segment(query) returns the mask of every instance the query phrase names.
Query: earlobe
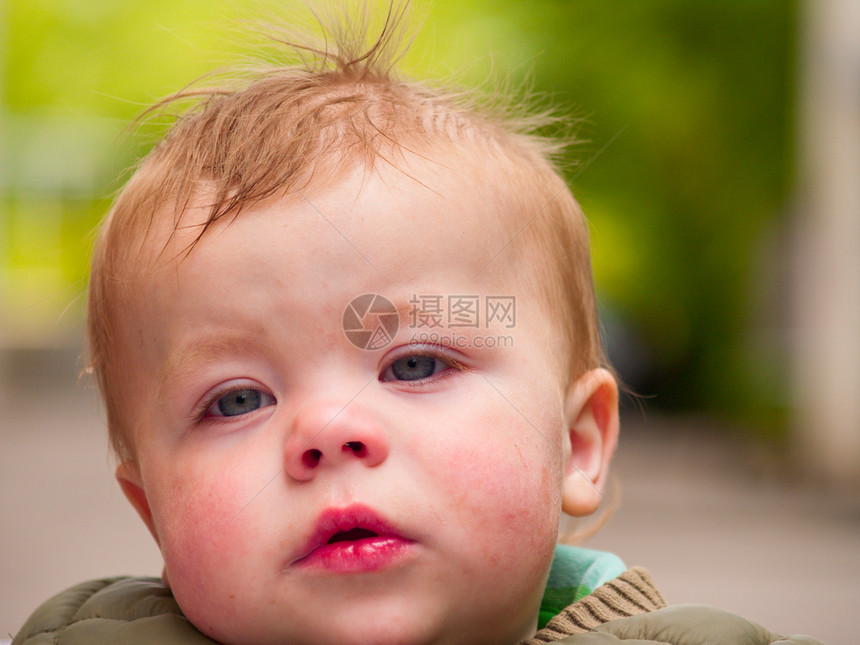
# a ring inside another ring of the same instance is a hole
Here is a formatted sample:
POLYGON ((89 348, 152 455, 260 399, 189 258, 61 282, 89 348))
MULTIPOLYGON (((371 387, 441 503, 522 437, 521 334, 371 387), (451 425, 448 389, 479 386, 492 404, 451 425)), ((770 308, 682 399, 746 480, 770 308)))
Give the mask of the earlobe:
POLYGON ((136 462, 130 460, 120 463, 116 470, 115 476, 125 496, 144 522, 158 544, 159 540, 154 524, 150 507, 143 486, 139 468, 136 462))
POLYGON ((586 516, 596 511, 601 501, 609 466, 617 441, 619 429, 618 404, 618 389, 614 376, 607 370, 601 368, 589 371, 579 378, 569 389, 565 403, 565 419, 569 443, 562 492, 562 511, 573 516, 586 516))

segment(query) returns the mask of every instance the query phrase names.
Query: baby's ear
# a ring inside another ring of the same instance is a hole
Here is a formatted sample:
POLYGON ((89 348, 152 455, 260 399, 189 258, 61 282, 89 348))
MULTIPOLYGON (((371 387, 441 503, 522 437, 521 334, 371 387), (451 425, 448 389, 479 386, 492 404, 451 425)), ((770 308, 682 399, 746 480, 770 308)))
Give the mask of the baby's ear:
POLYGON ((159 539, 155 529, 151 511, 143 486, 139 468, 136 462, 132 460, 121 462, 116 470, 115 476, 125 496, 144 522, 158 544, 159 539))
POLYGON ((562 490, 562 511, 573 516, 586 516, 596 511, 600 503, 610 461, 616 446, 619 431, 618 390, 616 380, 609 371, 601 368, 588 371, 569 387, 565 403, 565 420, 569 440, 565 443, 566 467, 562 490))

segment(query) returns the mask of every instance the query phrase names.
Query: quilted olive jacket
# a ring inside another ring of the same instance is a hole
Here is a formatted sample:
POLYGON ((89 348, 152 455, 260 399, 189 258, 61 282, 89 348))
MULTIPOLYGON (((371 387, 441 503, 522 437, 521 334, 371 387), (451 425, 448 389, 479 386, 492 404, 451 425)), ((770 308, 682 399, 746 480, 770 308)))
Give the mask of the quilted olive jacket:
MULTIPOLYGON (((819 641, 803 636, 784 638, 740 617, 711 607, 692 605, 667 607, 645 570, 634 567, 563 610, 523 645, 536 645, 550 642, 574 645, 820 645, 819 641)), ((48 600, 32 615, 13 640, 13 645, 94 645, 120 643, 148 645, 218 645, 197 630, 183 615, 172 595, 157 578, 126 578, 96 580, 77 585, 48 600)))

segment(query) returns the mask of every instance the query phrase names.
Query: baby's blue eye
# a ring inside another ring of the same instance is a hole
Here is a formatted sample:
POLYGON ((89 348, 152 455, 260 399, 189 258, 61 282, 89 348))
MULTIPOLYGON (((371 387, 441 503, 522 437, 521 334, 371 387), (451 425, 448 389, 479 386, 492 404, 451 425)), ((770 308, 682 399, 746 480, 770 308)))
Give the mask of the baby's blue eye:
POLYGON ((448 365, 439 359, 432 356, 422 355, 408 355, 396 360, 385 370, 382 380, 391 381, 413 381, 428 378, 446 369, 448 365))
POLYGON ((219 398, 211 407, 208 415, 229 417, 247 414, 261 408, 274 404, 274 400, 272 396, 258 390, 250 388, 231 390, 219 398))

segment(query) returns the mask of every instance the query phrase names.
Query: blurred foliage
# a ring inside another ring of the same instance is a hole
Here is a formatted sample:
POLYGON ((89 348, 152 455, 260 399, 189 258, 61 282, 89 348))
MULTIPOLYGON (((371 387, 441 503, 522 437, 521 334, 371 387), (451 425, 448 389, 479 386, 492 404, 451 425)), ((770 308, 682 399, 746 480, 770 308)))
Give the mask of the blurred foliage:
MULTIPOLYGON (((572 187, 592 223, 596 275, 612 348, 622 365, 634 355, 628 381, 644 395, 657 395, 648 406, 702 408, 745 417, 773 428, 786 401, 779 354, 761 341, 762 291, 764 252, 783 223, 792 181, 792 101, 798 8, 793 0, 537 0, 533 2, 437 0, 431 4, 417 3, 415 14, 425 23, 405 62, 414 75, 457 78, 465 84, 485 83, 488 77, 524 82, 581 121, 580 142, 570 153, 572 187)), ((42 198, 14 187, 5 193, 2 229, 8 242, 0 257, 12 276, 53 272, 53 279, 9 280, 6 296, 20 320, 36 301, 56 301, 49 320, 82 289, 88 244, 80 242, 95 225, 117 183, 114 179, 143 149, 121 137, 122 127, 143 107, 229 60, 241 47, 224 34, 239 13, 234 0, 6 0, 3 72, 7 135, 13 132, 16 117, 97 120, 111 133, 93 162, 90 193, 63 188, 42 198), (45 245, 43 221, 56 216, 60 203, 62 224, 45 245)), ((74 152, 62 162, 77 164, 74 152)))

